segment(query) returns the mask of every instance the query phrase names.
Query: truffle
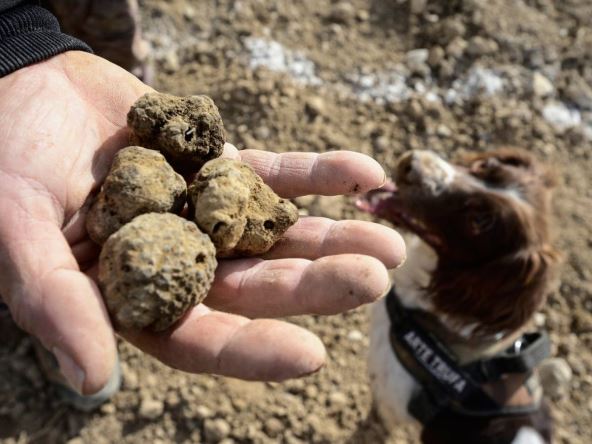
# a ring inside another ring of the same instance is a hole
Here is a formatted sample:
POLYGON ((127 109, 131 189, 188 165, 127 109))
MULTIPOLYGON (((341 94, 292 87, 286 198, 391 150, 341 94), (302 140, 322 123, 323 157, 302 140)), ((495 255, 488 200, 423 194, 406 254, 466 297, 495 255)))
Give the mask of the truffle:
POLYGON ((205 164, 189 188, 188 193, 190 209, 190 215, 203 232, 208 234, 216 246, 219 256, 223 257, 235 255, 244 256, 260 255, 268 251, 273 245, 298 218, 297 208, 288 200, 280 198, 249 166, 236 160, 216 159, 205 164))
POLYGON ((170 213, 151 213, 139 216, 112 235, 104 245, 99 260, 99 284, 108 308, 115 325, 127 328, 137 329, 148 328, 154 331, 161 331, 171 326, 191 308, 201 302, 206 296, 212 284, 217 263, 215 256, 215 248, 208 236, 202 233, 194 223, 170 213))
POLYGON ((188 172, 198 170, 206 161, 219 157, 222 153, 225 141, 225 134, 222 120, 218 110, 213 101, 209 97, 201 95, 182 97, 158 93, 147 93, 134 103, 129 112, 127 118, 128 126, 131 130, 130 143, 161 151, 177 171, 188 172))
POLYGON ((89 235, 96 243, 103 244, 110 235, 138 215, 151 212, 163 213, 168 212, 178 213, 183 209, 186 197, 186 185, 183 177, 176 173, 161 154, 155 151, 136 146, 132 146, 120 150, 116 155, 110 170, 98 195, 88 214, 86 224, 89 235))

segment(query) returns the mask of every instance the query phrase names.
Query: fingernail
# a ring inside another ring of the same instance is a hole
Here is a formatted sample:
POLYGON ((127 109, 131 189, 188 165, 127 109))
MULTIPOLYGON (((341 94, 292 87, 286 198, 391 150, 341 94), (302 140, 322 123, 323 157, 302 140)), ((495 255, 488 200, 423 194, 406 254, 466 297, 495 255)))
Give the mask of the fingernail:
POLYGON ((384 170, 383 173, 384 174, 383 179, 381 185, 377 188, 381 189, 380 188, 384 187, 384 186, 387 182, 388 177, 387 176, 386 172, 384 170))
POLYGON ((52 352, 58 361, 61 372, 71 387, 81 395, 85 378, 85 372, 77 365, 73 359, 57 347, 53 347, 52 352))

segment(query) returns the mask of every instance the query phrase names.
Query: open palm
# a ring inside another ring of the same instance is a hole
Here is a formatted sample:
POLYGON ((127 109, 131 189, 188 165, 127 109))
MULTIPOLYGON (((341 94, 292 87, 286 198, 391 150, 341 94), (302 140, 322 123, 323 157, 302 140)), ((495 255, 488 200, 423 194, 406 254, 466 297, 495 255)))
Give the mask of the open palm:
MULTIPOLYGON (((126 113, 137 97, 151 90, 127 72, 96 56, 72 51, 20 70, 0 80, 0 135, 4 144, 0 150, 0 292, 18 324, 41 340, 45 347, 53 351, 70 383, 84 394, 98 391, 109 378, 116 360, 115 336, 95 281, 98 250, 85 233, 84 220, 89 196, 101 185, 116 151, 127 145, 126 113)), ((399 265, 404 256, 404 246, 397 233, 380 225, 351 221, 336 222, 321 218, 303 218, 286 233, 285 237, 266 257, 221 261, 205 305, 198 306, 169 331, 159 334, 143 332, 120 332, 124 337, 169 365, 189 372, 207 372, 249 379, 279 380, 314 372, 324 363, 324 348, 314 334, 285 322, 257 318, 311 313, 328 314, 341 312, 379 298, 389 284, 386 269, 399 265)), ((240 152, 228 144, 224 155, 248 162, 277 193, 287 198, 307 194, 344 194, 354 189, 361 192, 380 186, 385 174, 376 162, 356 153, 338 152, 319 155, 302 153, 278 154, 249 150, 240 152)))

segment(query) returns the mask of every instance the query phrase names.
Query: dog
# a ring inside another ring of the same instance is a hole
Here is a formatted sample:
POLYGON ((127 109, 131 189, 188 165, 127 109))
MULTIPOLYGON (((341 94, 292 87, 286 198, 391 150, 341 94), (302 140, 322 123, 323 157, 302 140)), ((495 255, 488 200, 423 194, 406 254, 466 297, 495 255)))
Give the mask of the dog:
POLYGON ((395 169, 395 182, 363 196, 357 203, 358 208, 387 220, 409 233, 406 263, 394 272, 393 287, 387 297, 371 306, 369 368, 374 404, 387 429, 402 421, 415 420, 422 424, 421 441, 426 444, 535 444, 551 442, 552 422, 534 367, 549 353, 548 339, 544 335, 526 332, 532 317, 544 302, 555 273, 560 256, 551 243, 549 222, 552 189, 555 184, 554 174, 531 154, 517 149, 504 148, 485 153, 473 153, 453 164, 428 151, 409 151, 400 158, 395 169))

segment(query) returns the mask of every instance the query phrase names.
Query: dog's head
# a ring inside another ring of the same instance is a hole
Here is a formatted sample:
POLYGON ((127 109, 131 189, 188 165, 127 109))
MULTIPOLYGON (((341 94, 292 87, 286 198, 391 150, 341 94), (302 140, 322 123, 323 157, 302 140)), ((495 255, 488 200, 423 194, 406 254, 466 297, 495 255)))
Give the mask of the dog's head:
POLYGON ((359 205, 361 209, 371 212, 417 234, 434 249, 438 256, 438 265, 432 276, 429 291, 433 304, 438 311, 461 324, 476 323, 478 332, 488 334, 517 329, 528 320, 544 300, 550 278, 558 257, 550 242, 549 226, 551 190, 555 181, 549 170, 528 153, 512 149, 500 150, 467 156, 454 164, 448 163, 432 152, 414 151, 404 154, 399 161, 395 173, 395 184, 389 184, 383 189, 369 193, 359 205))

